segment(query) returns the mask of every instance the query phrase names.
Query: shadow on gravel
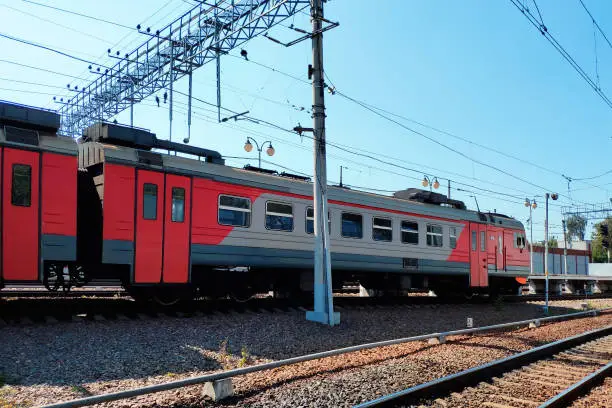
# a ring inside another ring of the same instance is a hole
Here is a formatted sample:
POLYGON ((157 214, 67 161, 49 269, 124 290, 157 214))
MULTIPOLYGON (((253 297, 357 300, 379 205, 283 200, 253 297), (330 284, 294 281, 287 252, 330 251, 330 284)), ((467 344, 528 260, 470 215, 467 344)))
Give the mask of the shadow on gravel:
MULTIPOLYGON (((514 303, 507 303, 500 306, 490 304, 416 305, 408 307, 374 308, 341 311, 341 325, 332 328, 306 321, 303 313, 230 313, 187 318, 157 318, 125 321, 115 320, 21 326, 6 326, 0 329, 1 349, 6 351, 0 357, 0 370, 7 384, 33 385, 38 384, 61 385, 80 384, 90 382, 131 379, 136 380, 154 376, 167 376, 169 382, 179 376, 193 375, 235 367, 244 359, 251 363, 262 360, 279 359, 353 345, 429 333, 466 328, 467 317, 473 318, 475 327, 533 318, 542 317, 541 305, 514 303)), ((563 307, 551 307, 551 314, 566 314, 577 310, 563 307)))

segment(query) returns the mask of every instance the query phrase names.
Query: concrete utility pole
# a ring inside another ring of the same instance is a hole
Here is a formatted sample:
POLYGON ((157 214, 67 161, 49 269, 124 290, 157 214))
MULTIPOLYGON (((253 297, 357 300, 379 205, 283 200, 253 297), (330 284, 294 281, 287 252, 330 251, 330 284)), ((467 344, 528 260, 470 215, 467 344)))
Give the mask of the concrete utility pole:
POLYGON ((546 203, 545 204, 545 246, 544 259, 545 267, 544 265, 545 273, 545 306, 544 310, 547 315, 549 312, 549 282, 548 259, 548 209, 549 193, 546 193, 545 198, 546 203))
POLYGON ((314 311, 307 311, 306 316, 307 320, 315 321, 333 326, 340 323, 340 314, 333 311, 333 305, 329 230, 327 218, 328 214, 326 163, 325 111, 324 98, 323 51, 322 21, 323 17, 323 0, 312 0, 311 5, 312 37, 312 48, 313 60, 312 69, 313 99, 314 173, 313 193, 314 197, 314 233, 315 237, 314 260, 314 311))
POLYGON ((564 220, 563 218, 562 223, 564 238, 564 273, 566 274, 568 273, 567 268, 567 244, 566 225, 565 218, 564 220))

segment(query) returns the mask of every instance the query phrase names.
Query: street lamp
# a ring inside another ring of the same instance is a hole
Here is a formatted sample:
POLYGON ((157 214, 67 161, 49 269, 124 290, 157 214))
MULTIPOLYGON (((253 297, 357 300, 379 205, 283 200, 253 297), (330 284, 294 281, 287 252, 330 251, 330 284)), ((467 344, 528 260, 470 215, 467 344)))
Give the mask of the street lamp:
POLYGON ((549 283, 548 260, 548 203, 549 197, 556 201, 558 198, 558 193, 546 193, 545 198, 546 198, 545 213, 545 252, 544 256, 545 262, 545 305, 544 310, 545 314, 549 314, 549 283))
POLYGON ((256 140, 251 137, 247 137, 247 139, 244 146, 244 150, 249 153, 253 150, 253 146, 252 141, 254 143, 258 152, 258 167, 261 168, 261 153, 267 142, 268 146, 265 153, 269 156, 273 156, 275 154, 275 150, 272 145, 271 141, 265 141, 260 145, 256 140))
POLYGON ((524 206, 529 207, 530 215, 529 219, 530 223, 530 242, 529 246, 530 256, 530 275, 533 275, 533 227, 532 210, 535 210, 537 208, 537 204, 535 198, 531 199, 531 200, 527 198, 525 200, 524 206))
POLYGON ((426 175, 424 175, 422 182, 423 187, 430 187, 430 191, 432 191, 432 185, 434 189, 438 189, 440 185, 439 181, 438 181, 437 177, 434 177, 433 183, 432 180, 426 175))

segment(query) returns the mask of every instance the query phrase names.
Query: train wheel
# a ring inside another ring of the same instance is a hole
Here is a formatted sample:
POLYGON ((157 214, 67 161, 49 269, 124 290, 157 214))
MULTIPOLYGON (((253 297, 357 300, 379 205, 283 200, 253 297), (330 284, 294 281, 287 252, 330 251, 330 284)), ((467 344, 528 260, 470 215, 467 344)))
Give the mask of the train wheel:
POLYGON ((189 302, 193 300, 195 296, 194 288, 190 287, 184 288, 156 288, 152 290, 151 298, 154 303, 160 306, 165 307, 170 307, 175 306, 179 304, 184 304, 189 302))
POLYGON ((58 265, 54 263, 50 263, 45 265, 45 269, 43 273, 43 285, 50 291, 56 291, 62 286, 63 282, 63 276, 60 271, 58 265))

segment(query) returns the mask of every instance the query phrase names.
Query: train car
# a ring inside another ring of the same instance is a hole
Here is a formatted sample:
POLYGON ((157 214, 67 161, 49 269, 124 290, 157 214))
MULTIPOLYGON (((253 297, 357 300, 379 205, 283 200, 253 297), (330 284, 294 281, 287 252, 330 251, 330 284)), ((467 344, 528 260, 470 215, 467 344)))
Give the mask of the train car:
MULTIPOLYGON (((203 295, 245 298, 256 292, 272 290, 281 293, 311 292, 313 285, 313 228, 312 183, 303 177, 251 168, 241 169, 225 166, 220 153, 160 140, 145 130, 104 123, 92 126, 85 131, 79 147, 79 209, 78 230, 79 263, 89 274, 120 278, 127 289, 137 297, 152 297, 163 303, 171 303, 182 297, 192 297, 196 291, 203 295)), ((333 283, 336 288, 348 281, 357 281, 367 289, 388 291, 427 287, 439 294, 516 291, 529 273, 529 259, 523 225, 515 219, 502 215, 467 210, 462 202, 448 199, 442 195, 420 190, 399 191, 392 197, 336 187, 329 187, 329 215, 333 283)))
POLYGON ((55 289, 64 276, 75 284, 85 283, 76 264, 77 256, 76 242, 77 236, 77 146, 71 138, 57 136, 61 118, 54 112, 8 102, 0 101, 0 211, 1 215, 0 230, 0 288, 6 284, 39 284, 44 282, 50 289, 55 289))

